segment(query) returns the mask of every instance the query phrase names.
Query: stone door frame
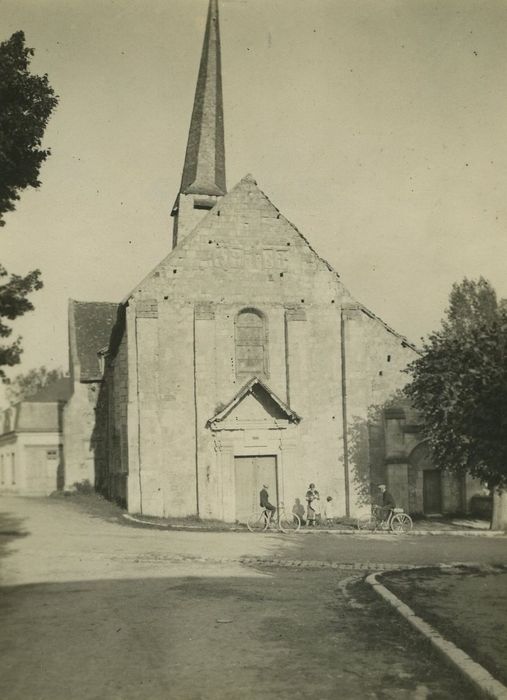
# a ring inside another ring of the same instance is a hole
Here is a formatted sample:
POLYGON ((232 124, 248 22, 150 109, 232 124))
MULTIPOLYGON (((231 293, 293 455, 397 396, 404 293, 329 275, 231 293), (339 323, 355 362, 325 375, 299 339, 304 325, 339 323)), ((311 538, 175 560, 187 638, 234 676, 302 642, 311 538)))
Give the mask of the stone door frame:
POLYGON ((235 457, 274 456, 276 461, 277 487, 279 502, 283 504, 285 497, 286 481, 285 464, 289 457, 290 453, 296 449, 296 442, 293 433, 294 427, 288 425, 271 428, 254 429, 250 426, 241 427, 237 426, 233 429, 225 427, 213 428, 212 432, 216 455, 216 464, 219 487, 219 505, 217 517, 227 522, 235 522, 236 510, 235 457))

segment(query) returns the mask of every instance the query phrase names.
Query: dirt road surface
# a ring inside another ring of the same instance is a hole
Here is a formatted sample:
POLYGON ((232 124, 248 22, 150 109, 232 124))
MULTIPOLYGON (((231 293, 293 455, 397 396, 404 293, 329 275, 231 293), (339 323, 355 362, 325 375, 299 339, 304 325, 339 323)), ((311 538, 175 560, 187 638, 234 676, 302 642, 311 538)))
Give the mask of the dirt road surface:
POLYGON ((81 512, 69 501, 4 498, 0 500, 0 697, 4 700, 229 700, 257 698, 359 698, 474 698, 474 692, 449 669, 411 629, 359 582, 361 572, 325 567, 324 563, 434 563, 442 561, 505 562, 505 539, 352 536, 189 532, 168 532, 127 527, 81 512), (300 569, 284 566, 288 562, 312 562, 311 568, 300 569))

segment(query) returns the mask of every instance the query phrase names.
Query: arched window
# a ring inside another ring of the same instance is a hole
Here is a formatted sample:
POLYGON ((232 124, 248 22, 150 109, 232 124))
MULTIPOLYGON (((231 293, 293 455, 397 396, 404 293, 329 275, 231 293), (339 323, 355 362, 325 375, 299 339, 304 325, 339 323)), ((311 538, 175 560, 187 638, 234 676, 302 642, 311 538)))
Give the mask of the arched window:
POLYGON ((241 310, 236 319, 235 335, 236 355, 236 375, 240 378, 246 378, 254 375, 262 377, 268 377, 268 346, 266 322, 264 315, 255 309, 248 308, 241 310))

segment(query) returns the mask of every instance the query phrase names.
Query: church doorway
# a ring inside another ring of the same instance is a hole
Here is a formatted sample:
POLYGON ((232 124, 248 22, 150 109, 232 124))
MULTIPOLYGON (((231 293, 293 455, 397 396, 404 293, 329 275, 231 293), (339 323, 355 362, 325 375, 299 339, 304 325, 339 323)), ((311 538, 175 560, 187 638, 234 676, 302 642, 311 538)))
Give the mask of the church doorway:
POLYGON ((265 483, 269 488, 269 496, 271 504, 278 506, 277 460, 275 455, 260 455, 256 456, 234 456, 235 478, 236 521, 244 524, 255 509, 260 509, 259 500, 259 493, 265 483))
POLYGON ((423 471, 423 508, 424 514, 442 514, 442 496, 441 471, 437 469, 427 469, 423 471))

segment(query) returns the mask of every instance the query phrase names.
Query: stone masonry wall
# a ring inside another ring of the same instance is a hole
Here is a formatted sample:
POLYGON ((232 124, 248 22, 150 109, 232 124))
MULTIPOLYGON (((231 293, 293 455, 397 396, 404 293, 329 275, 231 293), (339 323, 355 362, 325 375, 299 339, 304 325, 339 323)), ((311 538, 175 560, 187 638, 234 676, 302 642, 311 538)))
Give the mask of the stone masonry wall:
MULTIPOLYGON (((186 516, 198 512, 203 517, 220 517, 216 493, 224 490, 233 498, 233 485, 222 482, 220 449, 206 424, 219 407, 227 404, 247 380, 236 373, 235 346, 235 321, 240 310, 254 306, 265 316, 268 332, 269 368, 263 381, 303 419, 290 439, 291 447, 283 450, 284 491, 286 502, 304 498, 309 482, 315 482, 323 495, 333 495, 339 511, 345 513, 345 478, 343 448, 341 307, 349 308, 353 301, 337 276, 260 191, 251 178, 246 178, 215 207, 195 230, 134 290, 128 305, 135 307, 141 437, 139 447, 143 509, 145 513, 186 516)), ((369 404, 380 401, 404 381, 399 371, 413 355, 398 336, 358 307, 345 322, 347 362, 347 400, 350 418, 365 418, 369 404)), ((350 509, 356 510, 356 498, 350 509)))
POLYGON ((351 492, 351 515, 367 512, 375 493, 371 493, 371 484, 385 479, 384 452, 383 437, 374 426, 382 423, 381 407, 408 381, 402 370, 416 357, 416 352, 403 338, 387 329, 381 321, 358 306, 350 305, 343 310, 344 342, 347 407, 347 420, 349 428, 349 444, 351 492))
POLYGON ((64 489, 72 489, 76 483, 82 483, 86 481, 93 485, 95 481, 95 465, 93 441, 93 435, 95 427, 95 408, 99 395, 100 384, 96 382, 81 383, 75 380, 73 384, 75 390, 64 408, 63 430, 64 442, 64 459, 65 463, 64 484, 64 489))
POLYGON ((96 410, 96 420, 94 432, 95 462, 95 469, 98 489, 108 497, 118 502, 127 505, 128 445, 127 424, 128 404, 128 377, 127 344, 126 334, 120 331, 108 358, 96 410))

